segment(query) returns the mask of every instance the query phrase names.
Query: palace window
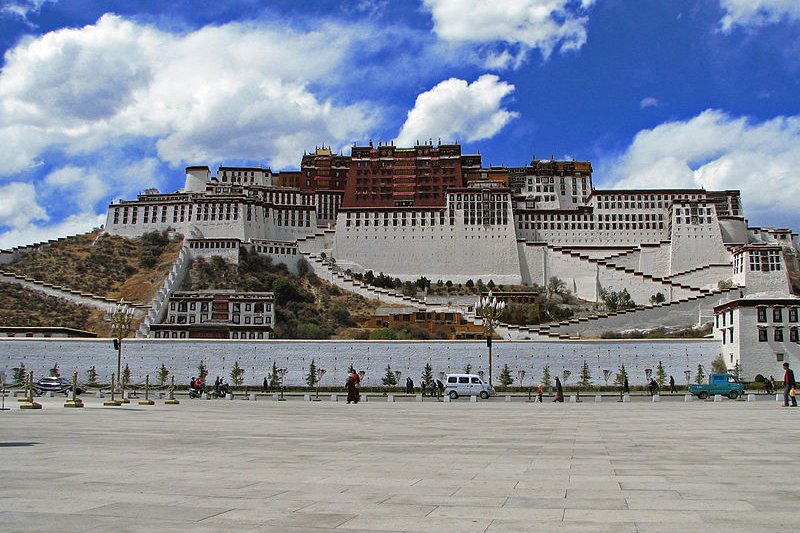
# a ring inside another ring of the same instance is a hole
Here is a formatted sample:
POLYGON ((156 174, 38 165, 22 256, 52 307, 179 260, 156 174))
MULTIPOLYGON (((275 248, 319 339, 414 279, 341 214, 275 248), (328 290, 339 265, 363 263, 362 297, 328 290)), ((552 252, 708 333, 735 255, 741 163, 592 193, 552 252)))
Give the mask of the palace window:
POLYGON ((761 342, 767 342, 768 340, 767 330, 764 328, 759 328, 758 331, 758 341, 761 342))
POLYGON ((767 322, 767 311, 765 307, 758 307, 757 310, 757 322, 761 323, 766 322, 767 322))

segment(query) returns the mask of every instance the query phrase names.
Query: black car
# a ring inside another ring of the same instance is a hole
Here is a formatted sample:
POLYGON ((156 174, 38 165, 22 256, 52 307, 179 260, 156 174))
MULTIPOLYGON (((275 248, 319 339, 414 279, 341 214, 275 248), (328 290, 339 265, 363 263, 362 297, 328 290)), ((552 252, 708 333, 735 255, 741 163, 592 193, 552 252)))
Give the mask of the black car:
MULTIPOLYGON (((67 394, 70 394, 72 389, 72 381, 65 378, 59 377, 45 377, 41 378, 33 384, 34 394, 41 395, 47 392, 55 392, 67 394)), ((84 389, 78 386, 76 390, 77 395, 83 393, 84 389)))

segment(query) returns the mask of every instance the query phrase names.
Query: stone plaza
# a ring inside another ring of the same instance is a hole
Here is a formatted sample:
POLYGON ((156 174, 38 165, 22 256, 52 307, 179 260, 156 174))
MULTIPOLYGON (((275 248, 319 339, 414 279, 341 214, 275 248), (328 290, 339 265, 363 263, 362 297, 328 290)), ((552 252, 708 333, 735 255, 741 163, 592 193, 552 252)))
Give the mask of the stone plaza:
POLYGON ((0 531, 269 531, 296 532, 437 531, 460 532, 541 531, 671 532, 675 531, 734 532, 793 530, 800 523, 797 446, 800 441, 800 410, 782 408, 772 397, 759 396, 757 401, 684 402, 682 394, 654 404, 643 396, 622 404, 611 397, 579 403, 527 403, 524 398, 445 402, 407 398, 391 403, 378 394, 355 406, 333 401, 327 393, 316 403, 293 398, 283 403, 261 395, 258 401, 180 399, 180 405, 139 406, 135 400, 122 407, 103 407, 101 398, 87 397, 83 409, 64 409, 64 396, 40 398, 41 411, 20 411, 15 398, 4 399, 13 410, 0 412, 0 477, 0 531))

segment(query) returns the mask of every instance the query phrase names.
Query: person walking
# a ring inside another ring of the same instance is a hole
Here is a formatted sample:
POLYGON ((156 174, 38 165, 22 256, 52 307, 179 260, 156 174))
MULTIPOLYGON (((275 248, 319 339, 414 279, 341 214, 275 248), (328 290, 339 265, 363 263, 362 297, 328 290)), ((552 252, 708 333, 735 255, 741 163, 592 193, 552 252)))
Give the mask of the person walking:
POLYGON ((347 391, 347 403, 358 403, 357 388, 355 377, 355 372, 350 372, 347 376, 345 387, 347 391))
POLYGON ((409 377, 407 377, 406 386, 406 394, 413 394, 414 392, 414 385, 413 380, 409 377))
POLYGON ((670 393, 676 393, 677 391, 674 378, 671 374, 669 380, 669 387, 670 393))
POLYGON ((797 402, 795 394, 796 388, 796 383, 793 371, 789 367, 789 363, 784 361, 783 366, 785 370, 784 381, 784 407, 788 407, 791 398, 791 407, 797 407, 797 402))
POLYGON ((555 377, 556 393, 553 402, 562 402, 563 404, 564 399, 563 390, 561 382, 558 376, 555 377))
POLYGON ((543 392, 543 384, 540 382, 537 387, 537 401, 542 404, 543 392))

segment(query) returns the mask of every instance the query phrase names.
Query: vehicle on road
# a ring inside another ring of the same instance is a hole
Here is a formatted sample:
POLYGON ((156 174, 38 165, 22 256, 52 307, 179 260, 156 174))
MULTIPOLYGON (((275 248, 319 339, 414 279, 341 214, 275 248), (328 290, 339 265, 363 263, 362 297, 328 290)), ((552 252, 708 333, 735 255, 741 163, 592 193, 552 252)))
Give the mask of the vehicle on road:
POLYGON ((706 399, 710 396, 719 394, 727 397, 731 399, 735 399, 744 394, 744 384, 732 374, 721 374, 711 373, 707 384, 689 384, 689 392, 701 399, 706 399))
POLYGON ((482 380, 480 376, 473 374, 446 374, 445 393, 452 399, 456 399, 460 396, 480 396, 481 399, 487 399, 491 396, 497 395, 494 388, 490 385, 482 380))
MULTIPOLYGON (((41 378, 33 384, 33 390, 36 395, 41 395, 47 392, 54 392, 63 393, 68 395, 71 391, 72 387, 72 381, 65 378, 59 377, 45 377, 41 378)), ((79 386, 75 389, 77 394, 82 394, 85 390, 79 386)))

